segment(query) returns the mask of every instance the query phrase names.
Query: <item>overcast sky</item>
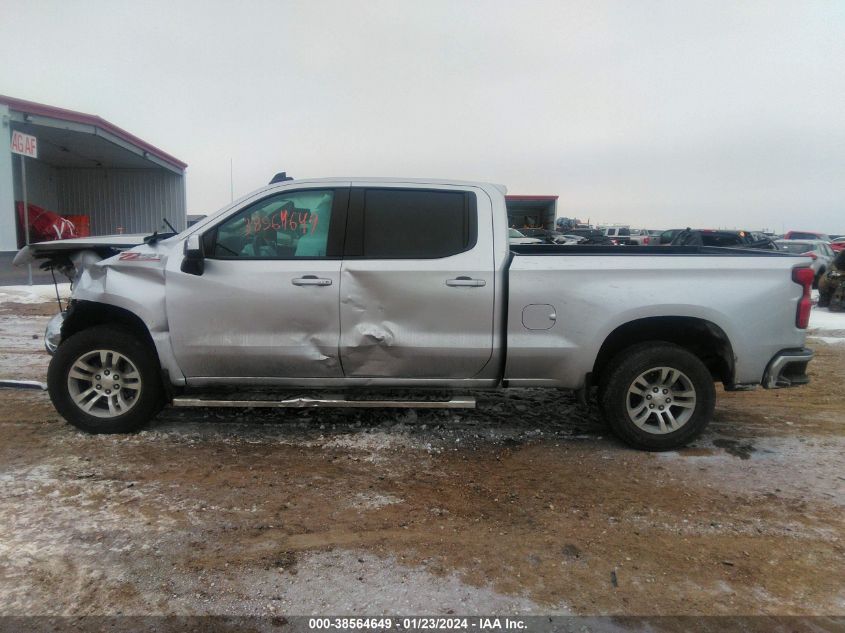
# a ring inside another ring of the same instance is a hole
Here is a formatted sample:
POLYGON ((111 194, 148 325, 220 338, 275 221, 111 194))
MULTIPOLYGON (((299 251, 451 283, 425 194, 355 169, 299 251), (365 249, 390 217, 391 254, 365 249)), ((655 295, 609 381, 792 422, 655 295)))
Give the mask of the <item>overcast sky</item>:
POLYGON ((503 183, 511 193, 559 194, 559 215, 656 228, 710 226, 782 229, 797 228, 845 233, 845 2, 779 1, 492 2, 377 1, 303 2, 49 2, 0 0, 0 93, 100 115, 188 163, 188 212, 207 214, 230 199, 229 160, 233 159, 235 197, 265 184, 277 170, 296 176, 433 176, 503 183))

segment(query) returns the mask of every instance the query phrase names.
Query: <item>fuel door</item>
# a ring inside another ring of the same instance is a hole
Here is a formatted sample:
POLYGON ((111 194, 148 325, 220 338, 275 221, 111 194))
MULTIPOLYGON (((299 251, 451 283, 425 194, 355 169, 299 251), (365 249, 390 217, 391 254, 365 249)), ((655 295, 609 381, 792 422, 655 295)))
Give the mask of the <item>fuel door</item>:
POLYGON ((549 304, 530 304, 523 309, 522 317, 522 321, 525 328, 531 330, 546 330, 551 328, 555 323, 557 317, 555 307, 549 304))

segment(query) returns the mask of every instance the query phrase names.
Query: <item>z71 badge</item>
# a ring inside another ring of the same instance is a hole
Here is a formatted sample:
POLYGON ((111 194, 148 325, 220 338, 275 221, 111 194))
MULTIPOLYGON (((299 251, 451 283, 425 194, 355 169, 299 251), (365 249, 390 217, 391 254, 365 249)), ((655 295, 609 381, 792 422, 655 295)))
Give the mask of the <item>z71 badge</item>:
POLYGON ((124 261, 161 261, 161 256, 157 254, 148 253, 130 252, 124 252, 119 255, 119 260, 124 261))

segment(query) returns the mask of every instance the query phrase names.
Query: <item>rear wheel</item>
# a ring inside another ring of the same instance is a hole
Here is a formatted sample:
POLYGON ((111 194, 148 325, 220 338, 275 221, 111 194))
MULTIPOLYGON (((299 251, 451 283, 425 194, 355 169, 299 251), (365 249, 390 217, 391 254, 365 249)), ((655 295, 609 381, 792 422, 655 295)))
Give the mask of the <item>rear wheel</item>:
POLYGON ((51 361, 48 372, 48 388, 51 399, 58 412, 70 423, 85 431, 93 433, 118 433, 135 431, 148 422, 160 409, 163 403, 163 392, 157 357, 146 342, 141 340, 131 332, 114 326, 99 326, 76 333, 59 346, 51 361))
POLYGON ((659 341, 653 341, 633 346, 623 351, 611 361, 600 386, 600 404, 606 421, 623 441, 635 447, 648 450, 669 450, 685 445, 700 435, 712 417, 715 401, 715 390, 709 370, 695 355, 676 345, 659 341))

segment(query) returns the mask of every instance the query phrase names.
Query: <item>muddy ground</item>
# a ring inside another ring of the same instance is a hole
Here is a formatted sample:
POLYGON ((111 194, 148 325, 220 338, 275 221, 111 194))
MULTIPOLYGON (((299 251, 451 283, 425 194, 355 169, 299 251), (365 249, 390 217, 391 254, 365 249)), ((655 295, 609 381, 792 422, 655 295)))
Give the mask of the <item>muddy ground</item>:
MULTIPOLYGON (((480 395, 483 407, 474 411, 305 411, 293 412, 165 410, 147 431, 127 436, 87 436, 61 421, 43 392, 0 390, 0 615, 224 614, 229 615, 419 613, 825 615, 845 615, 845 344, 814 341, 813 384, 801 389, 719 394, 715 421, 690 449, 660 454, 634 451, 618 443, 596 417, 563 393, 535 391, 480 395)), ((52 305, 0 305, 0 377, 42 379, 48 358, 41 350, 41 335, 52 305)))

